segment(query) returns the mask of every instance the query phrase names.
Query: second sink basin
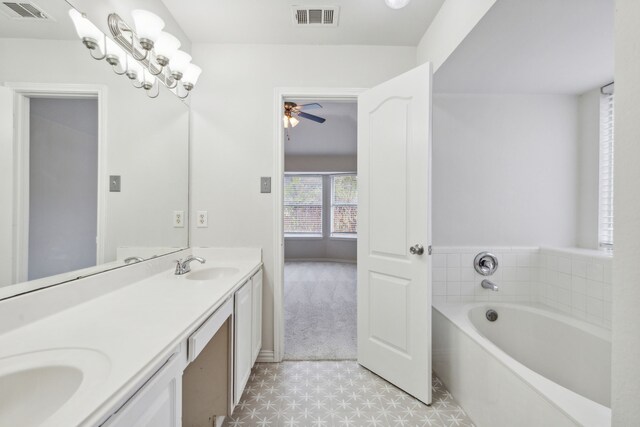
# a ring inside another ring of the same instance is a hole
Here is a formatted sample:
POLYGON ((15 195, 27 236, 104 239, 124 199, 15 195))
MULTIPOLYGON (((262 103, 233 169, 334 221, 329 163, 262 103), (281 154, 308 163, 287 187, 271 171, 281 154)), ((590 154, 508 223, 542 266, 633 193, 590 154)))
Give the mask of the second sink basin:
POLYGON ((235 274, 239 272, 239 268, 229 267, 214 267, 210 268, 200 269, 199 270, 190 272, 186 275, 186 279, 200 281, 215 280, 230 276, 235 274))
POLYGON ((38 426, 44 423, 48 425, 65 425, 62 420, 66 418, 62 413, 69 402, 69 412, 73 413, 72 400, 91 395, 108 374, 110 364, 107 358, 100 353, 92 350, 67 348, 38 351, 0 358, 0 426, 38 426), (59 420, 54 421, 55 414, 60 414, 59 420))

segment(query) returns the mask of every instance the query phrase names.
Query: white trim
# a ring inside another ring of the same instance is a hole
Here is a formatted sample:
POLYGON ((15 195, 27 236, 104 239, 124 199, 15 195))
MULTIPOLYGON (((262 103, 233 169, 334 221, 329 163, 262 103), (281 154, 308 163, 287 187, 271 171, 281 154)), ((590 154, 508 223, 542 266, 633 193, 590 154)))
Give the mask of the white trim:
POLYGON ((357 264, 357 260, 353 259, 353 260, 348 259, 328 258, 286 258, 284 262, 333 262, 338 263, 357 264))
POLYGON ((260 351, 256 360, 256 363, 272 363, 276 362, 275 358, 274 357, 274 351, 270 350, 260 350, 260 351))
POLYGON ((326 100, 337 101, 350 101, 357 100, 358 95, 367 89, 355 88, 314 88, 293 87, 289 88, 274 88, 274 95, 274 136, 273 140, 274 170, 274 179, 272 183, 275 222, 273 239, 274 243, 274 274, 273 285, 274 289, 273 328, 274 362, 281 362, 284 356, 284 314, 283 293, 284 259, 283 208, 283 190, 284 162, 284 130, 282 118, 282 106, 285 99, 290 98, 318 101, 326 100))
POLYGON ((29 202, 28 191, 24 191, 29 186, 29 98, 97 98, 98 104, 98 164, 96 260, 97 266, 104 263, 106 227, 106 214, 108 179, 106 175, 107 149, 107 85, 34 83, 7 82, 3 84, 14 91, 15 124, 16 130, 14 137, 15 163, 17 165, 14 176, 15 181, 14 200, 14 219, 15 228, 13 239, 16 256, 14 262, 13 278, 15 283, 27 281, 28 269, 28 246, 29 236, 28 232, 29 202))

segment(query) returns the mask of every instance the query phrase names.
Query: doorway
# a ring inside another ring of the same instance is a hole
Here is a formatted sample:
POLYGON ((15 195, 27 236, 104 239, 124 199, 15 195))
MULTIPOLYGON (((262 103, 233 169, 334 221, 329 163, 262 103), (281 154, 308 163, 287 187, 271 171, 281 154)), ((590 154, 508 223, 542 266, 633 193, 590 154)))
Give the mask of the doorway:
POLYGON ((14 122, 13 127, 12 167, 5 174, 13 191, 12 210, 16 221, 11 234, 11 283, 17 283, 92 266, 104 262, 104 234, 106 219, 106 197, 108 182, 104 172, 106 168, 106 91, 102 85, 5 83, 13 99, 14 122))
POLYGON ((28 191, 29 206, 28 219, 28 281, 89 267, 96 266, 97 246, 96 238, 97 234, 98 140, 98 98, 39 98, 31 98, 29 104, 28 191))
POLYGON ((357 272, 356 268, 357 252, 357 104, 355 100, 305 100, 285 98, 285 114, 284 151, 285 157, 283 181, 284 295, 284 360, 355 360, 357 356, 357 323, 356 306, 357 272))

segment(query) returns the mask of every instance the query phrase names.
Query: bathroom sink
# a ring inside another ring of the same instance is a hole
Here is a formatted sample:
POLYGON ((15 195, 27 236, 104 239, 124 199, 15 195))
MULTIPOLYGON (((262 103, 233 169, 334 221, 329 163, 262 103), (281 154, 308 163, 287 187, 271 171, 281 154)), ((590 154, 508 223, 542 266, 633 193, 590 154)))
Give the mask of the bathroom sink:
POLYGON ((230 276, 235 274, 239 272, 239 269, 231 267, 214 267, 212 268, 200 269, 196 271, 189 272, 185 277, 190 280, 201 281, 215 280, 230 276))
POLYGON ((109 369, 108 359, 100 353, 87 349, 56 349, 16 355, 6 358, 0 358, 0 426, 37 426, 47 421, 74 399, 88 392, 104 378, 109 369))
POLYGON ((73 396, 80 386, 83 378, 82 370, 68 366, 48 366, 28 369, 11 373, 0 377, 0 425, 38 425, 48 418, 73 396))

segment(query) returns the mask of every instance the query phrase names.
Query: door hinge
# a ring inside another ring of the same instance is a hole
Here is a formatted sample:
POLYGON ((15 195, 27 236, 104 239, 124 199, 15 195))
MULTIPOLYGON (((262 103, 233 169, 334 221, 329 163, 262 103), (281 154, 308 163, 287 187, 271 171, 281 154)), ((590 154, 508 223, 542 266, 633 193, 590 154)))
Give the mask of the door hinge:
POLYGON ((428 255, 432 255, 432 247, 430 244, 428 247, 428 255))

